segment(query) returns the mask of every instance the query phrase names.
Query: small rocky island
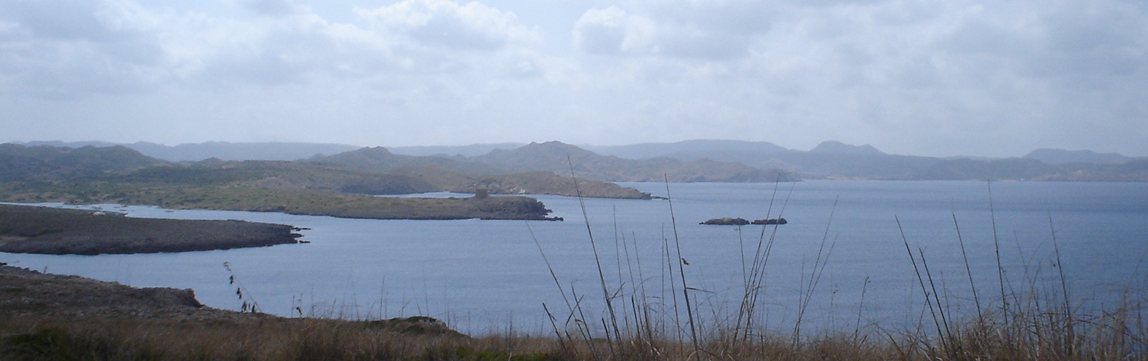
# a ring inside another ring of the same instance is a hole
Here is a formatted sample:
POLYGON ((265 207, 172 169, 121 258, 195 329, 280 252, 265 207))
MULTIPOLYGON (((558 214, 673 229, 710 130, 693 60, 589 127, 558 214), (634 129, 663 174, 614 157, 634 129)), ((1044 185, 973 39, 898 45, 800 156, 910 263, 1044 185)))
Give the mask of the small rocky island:
POLYGON ((788 223, 786 219, 778 217, 780 218, 768 219, 760 219, 752 221, 751 224, 756 225, 782 225, 788 223))
POLYGON ((233 220, 188 220, 132 218, 119 213, 90 210, 66 209, 32 206, 0 204, 0 252, 17 253, 93 255, 198 251, 267 246, 298 243, 296 229, 288 225, 261 223, 233 220))
POLYGON ((713 218, 700 223, 703 225, 732 225, 739 226, 751 224, 756 225, 774 225, 787 224, 787 219, 781 218, 759 219, 751 221, 741 218, 722 217, 724 218, 713 218))

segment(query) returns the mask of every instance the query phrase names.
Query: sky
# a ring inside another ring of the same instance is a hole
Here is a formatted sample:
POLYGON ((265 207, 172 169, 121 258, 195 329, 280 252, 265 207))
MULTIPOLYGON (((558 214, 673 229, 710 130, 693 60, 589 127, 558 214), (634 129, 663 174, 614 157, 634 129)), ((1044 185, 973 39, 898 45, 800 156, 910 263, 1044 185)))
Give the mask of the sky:
POLYGON ((616 145, 703 139, 762 141, 805 151, 828 139, 856 145, 870 144, 887 153, 929 156, 1021 156, 1036 148, 1086 149, 1148 157, 1148 1, 1092 0, 774 0, 597 1, 593 0, 476 1, 426 0, 381 1, 221 0, 0 0, 0 141, 147 141, 171 145, 211 141, 340 143, 364 146, 458 145, 559 140, 571 144, 616 145))

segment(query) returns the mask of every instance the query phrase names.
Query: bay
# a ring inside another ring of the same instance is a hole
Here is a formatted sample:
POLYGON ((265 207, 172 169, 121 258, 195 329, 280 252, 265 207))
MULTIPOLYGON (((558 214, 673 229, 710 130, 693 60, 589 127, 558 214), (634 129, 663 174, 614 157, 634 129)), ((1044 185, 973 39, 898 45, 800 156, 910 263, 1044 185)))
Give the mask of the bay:
MULTIPOLYGON (((927 268, 944 307, 957 318, 974 316, 977 308, 1001 308, 1002 301, 1014 304, 1060 297, 1059 273, 1065 273, 1070 300, 1081 310, 1103 310, 1145 291, 1145 259, 1148 255, 1148 183, 806 181, 780 184, 668 184, 670 200, 583 199, 590 226, 586 226, 579 198, 536 195, 565 222, 456 220, 450 221, 366 220, 264 213, 194 210, 170 211, 152 207, 101 205, 137 217, 196 219, 239 219, 306 226, 303 239, 312 243, 261 248, 167 254, 56 256, 0 253, 0 262, 53 273, 72 274, 136 286, 191 288, 207 306, 237 310, 244 301, 256 302, 262 311, 287 316, 299 315, 361 319, 419 315, 437 317, 465 333, 480 334, 512 331, 543 334, 552 332, 543 304, 565 322, 575 292, 582 298, 580 318, 597 325, 606 317, 605 294, 609 295, 622 322, 633 322, 633 305, 646 305, 667 329, 680 330, 687 324, 677 252, 689 263, 682 268, 699 326, 712 332, 736 319, 755 252, 771 245, 757 296, 756 326, 789 332, 797 322, 812 333, 911 328, 930 320, 913 261, 927 268), (716 217, 773 218, 781 216, 790 222, 779 226, 705 226, 697 223, 716 217), (244 300, 235 293, 242 286, 244 300), (239 284, 228 284, 233 274, 239 284)), ((625 183, 644 191, 666 197, 667 184, 625 183)))

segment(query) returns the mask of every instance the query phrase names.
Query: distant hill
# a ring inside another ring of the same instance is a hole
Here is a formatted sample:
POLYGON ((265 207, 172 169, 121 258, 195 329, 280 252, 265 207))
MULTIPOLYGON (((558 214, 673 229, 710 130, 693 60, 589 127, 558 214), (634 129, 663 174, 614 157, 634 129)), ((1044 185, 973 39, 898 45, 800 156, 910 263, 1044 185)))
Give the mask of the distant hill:
MULTIPOLYGON (((391 176, 400 175, 425 184, 436 190, 467 193, 482 189, 494 194, 548 194, 570 196, 579 195, 570 177, 546 171, 500 168, 458 156, 454 157, 430 156, 411 156, 395 154, 382 147, 360 149, 324 157, 317 157, 305 161, 309 163, 336 165, 359 170, 378 171, 391 176)), ((582 194, 588 197, 644 199, 650 196, 631 188, 625 188, 612 183, 588 179, 580 179, 578 183, 582 194)))
POLYGON ((84 177, 99 176, 111 173, 121 173, 139 169, 144 167, 164 164, 165 162, 146 156, 132 149, 122 146, 97 147, 89 145, 78 148, 60 147, 45 145, 27 147, 16 144, 0 144, 0 180, 16 180, 43 177, 55 177, 59 176, 72 177, 82 176, 84 177))
POLYGON ((1024 158, 1035 159, 1048 164, 1083 163, 1112 164, 1117 164, 1127 162, 1133 159, 1116 153, 1098 153, 1088 150, 1080 150, 1072 151, 1061 149, 1040 148, 1035 150, 1024 156, 1024 158))
POLYGON ((463 146, 415 146, 393 147, 388 148, 392 153, 413 156, 430 156, 435 155, 472 157, 485 154, 498 149, 508 150, 518 148, 525 145, 524 143, 499 143, 495 144, 478 144, 463 146))
POLYGON ((227 160, 295 160, 309 158, 318 155, 327 155, 339 153, 360 148, 357 146, 337 144, 299 143, 269 142, 261 143, 244 143, 210 142, 169 146, 152 143, 140 142, 125 145, 152 157, 172 161, 197 161, 212 158, 227 160))
MULTIPOLYGON (((176 193, 183 194, 179 189, 197 189, 204 191, 210 187, 297 192, 321 191, 342 194, 408 194, 440 191, 473 192, 481 188, 492 194, 537 194, 578 195, 572 178, 546 172, 493 172, 484 164, 441 157, 413 157, 393 154, 381 147, 360 149, 331 156, 298 161, 267 161, 263 160, 229 161, 213 158, 201 161, 173 163, 149 157, 122 145, 103 147, 87 146, 78 148, 0 144, 0 193, 9 192, 19 193, 32 198, 59 193, 50 189, 79 184, 111 183, 117 191, 94 190, 69 197, 112 197, 129 192, 140 192, 153 186, 175 187, 176 193), (37 187, 47 191, 40 194, 22 193, 37 187)), ((648 199, 650 195, 633 189, 590 179, 580 179, 579 185, 585 197, 648 199)), ((74 198, 83 201, 94 200, 89 198, 74 198)), ((243 201, 237 197, 228 201, 243 201)))
POLYGON ((809 151, 790 150, 769 143, 715 140, 697 140, 674 143, 645 144, 611 147, 590 147, 605 154, 643 159, 666 157, 682 160, 711 159, 715 161, 740 163, 756 169, 781 169, 804 179, 874 179, 897 180, 1063 180, 1086 181, 1148 181, 1148 175, 1143 174, 1141 158, 1132 158, 1117 154, 1049 149, 1039 149, 1022 158, 975 159, 967 158, 943 158, 887 154, 870 145, 856 146, 834 141, 823 142, 809 151))
POLYGON ((96 141, 82 141, 74 142, 52 141, 32 141, 23 143, 19 142, 13 143, 31 147, 34 146, 49 146, 56 147, 79 148, 87 146, 104 147, 119 145, 115 143, 96 141))
POLYGON ((882 156, 887 154, 868 144, 860 146, 849 145, 836 141, 825 141, 809 151, 809 153, 838 154, 864 156, 882 156))
POLYGON ((357 149, 359 146, 339 144, 277 142, 244 142, 240 143, 220 142, 212 142, 181 144, 174 146, 145 142, 140 142, 128 144, 119 144, 95 141, 73 142, 49 141, 35 141, 37 142, 17 143, 29 146, 46 145, 56 147, 80 148, 86 146, 105 147, 120 145, 136 150, 145 155, 155 158, 174 162, 187 161, 198 161, 213 158, 224 160, 295 160, 308 158, 318 155, 330 155, 357 149))
POLYGON ((768 142, 754 142, 719 140, 695 140, 673 143, 659 143, 612 147, 593 147, 607 154, 637 156, 647 159, 665 157, 686 161, 704 159, 720 162, 737 163, 756 169, 780 169, 800 178, 863 179, 910 179, 918 172, 943 161, 937 158, 889 155, 869 145, 855 146, 833 141, 823 142, 810 151, 791 150, 768 142))
POLYGON ((610 155, 630 159, 644 159, 662 157, 667 157, 684 160, 693 160, 705 158, 716 159, 728 158, 731 154, 750 153, 772 153, 789 152, 789 149, 767 142, 758 142, 723 140, 688 140, 672 143, 650 143, 616 146, 587 146, 583 148, 604 155, 610 155))
POLYGON ((766 170, 749 167, 743 164, 702 159, 687 161, 666 157, 639 160, 600 155, 594 152, 571 145, 555 141, 541 143, 534 143, 512 150, 496 150, 484 155, 468 158, 497 168, 520 172, 531 171, 548 171, 560 174, 567 174, 571 172, 571 165, 576 176, 606 181, 661 181, 667 178, 672 182, 769 182, 777 180, 787 181, 794 180, 789 174, 774 169, 766 170))
POLYGON ((383 147, 367 147, 323 157, 315 157, 305 160, 306 162, 336 164, 356 169, 380 171, 387 171, 397 168, 437 167, 454 171, 483 174, 507 173, 502 169, 497 169, 487 165, 471 161, 464 157, 424 156, 413 156, 396 154, 383 147))
MULTIPOLYGON (((532 143, 516 147, 514 143, 475 145, 456 147, 401 147, 407 154, 381 147, 369 148, 327 144, 267 143, 208 143, 170 147, 147 143, 126 145, 146 150, 143 154, 170 160, 190 159, 214 155, 220 161, 244 157, 255 159, 306 158, 304 162, 376 172, 397 173, 420 173, 424 176, 445 177, 432 182, 438 188, 479 181, 475 177, 490 179, 518 173, 544 171, 568 177, 570 166, 566 156, 573 162, 575 174, 582 178, 604 181, 662 181, 664 176, 675 182, 768 182, 781 179, 986 180, 1148 181, 1148 175, 1141 169, 1148 158, 1134 158, 1112 153, 1098 153, 1086 150, 1038 149, 1021 158, 942 158, 888 154, 870 145, 852 145, 834 141, 823 142, 809 151, 791 150, 772 143, 719 140, 691 140, 673 143, 651 143, 622 146, 576 146, 559 142, 532 143), (178 151, 180 155, 160 154, 178 151), (263 154, 251 149, 264 149, 263 154)), ((108 145, 100 142, 65 143, 61 142, 36 142, 40 144, 108 145)), ((519 183, 505 180, 497 182, 509 191, 519 183)), ((537 176, 533 180, 522 184, 539 184, 537 176)))

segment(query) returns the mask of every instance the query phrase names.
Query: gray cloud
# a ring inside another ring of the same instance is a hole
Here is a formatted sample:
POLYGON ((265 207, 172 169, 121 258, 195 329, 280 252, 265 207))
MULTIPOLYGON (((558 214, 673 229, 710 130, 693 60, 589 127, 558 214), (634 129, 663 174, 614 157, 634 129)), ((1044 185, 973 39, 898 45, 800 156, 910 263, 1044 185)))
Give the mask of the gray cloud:
POLYGON ((99 1, 69 0, 46 1, 14 0, 0 5, 0 16, 19 25, 21 34, 31 38, 60 41, 85 41, 104 42, 118 38, 123 35, 111 27, 104 11, 107 4, 99 1))
POLYGON ((12 25, 0 31, 0 48, 6 49, 0 56, 0 73, 7 74, 6 91, 22 94, 58 98, 68 98, 90 93, 117 93, 141 91, 168 76, 163 68, 164 56, 162 46, 154 36, 122 23, 123 12, 107 3, 86 1, 19 1, 0 5, 0 20, 12 25))
MULTIPOLYGON (((13 1, 0 3, 0 119, 18 140, 53 138, 51 129, 81 129, 69 136, 99 136, 98 128, 68 118, 105 122, 107 128, 142 129, 140 133, 121 132, 108 135, 167 142, 215 140, 302 140, 384 145, 552 140, 580 143, 626 143, 704 138, 729 138, 772 141, 787 147, 807 149, 826 139, 873 145, 888 152, 933 155, 1019 155, 1038 147, 1068 147, 1141 154, 1148 133, 1148 9, 1141 1, 996 1, 960 0, 940 3, 903 0, 845 1, 794 1, 704 0, 674 3, 634 0, 599 7, 566 5, 558 15, 506 1, 501 9, 481 2, 402 0, 371 8, 341 7, 350 15, 337 20, 289 0, 235 0, 226 11, 190 11, 136 4, 130 0, 84 1, 13 1), (161 117, 168 121, 163 127, 148 122, 161 117), (39 122, 53 127, 34 127, 24 122, 39 122)), ((181 4, 194 10, 199 1, 181 4)))

